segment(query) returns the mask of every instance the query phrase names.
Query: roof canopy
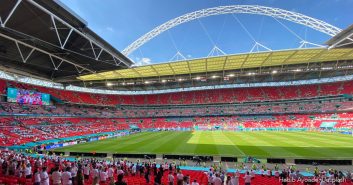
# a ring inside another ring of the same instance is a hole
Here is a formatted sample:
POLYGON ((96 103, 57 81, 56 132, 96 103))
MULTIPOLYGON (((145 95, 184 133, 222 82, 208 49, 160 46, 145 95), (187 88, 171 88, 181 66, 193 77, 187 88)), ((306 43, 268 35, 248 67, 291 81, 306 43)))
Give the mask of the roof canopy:
POLYGON ((339 48, 343 47, 347 48, 348 47, 352 48, 353 46, 353 25, 350 26, 333 37, 328 41, 326 43, 329 47, 330 48, 339 48))
POLYGON ((325 48, 317 48, 313 49, 299 49, 251 53, 222 56, 207 58, 196 59, 166 63, 142 66, 126 69, 116 70, 112 71, 80 76, 79 79, 85 81, 116 79, 128 79, 139 78, 156 77, 203 73, 222 71, 227 71, 243 69, 267 67, 272 66, 290 65, 297 64, 313 63, 345 60, 349 60, 353 59, 353 48, 333 49, 329 50, 325 48))
POLYGON ((0 0, 0 69, 17 74, 21 74, 29 76, 34 76, 52 80, 58 82, 67 82, 64 80, 77 80, 76 77, 83 74, 89 74, 115 69, 128 68, 132 62, 103 39, 87 27, 87 23, 76 15, 70 10, 57 1, 39 0, 0 0))

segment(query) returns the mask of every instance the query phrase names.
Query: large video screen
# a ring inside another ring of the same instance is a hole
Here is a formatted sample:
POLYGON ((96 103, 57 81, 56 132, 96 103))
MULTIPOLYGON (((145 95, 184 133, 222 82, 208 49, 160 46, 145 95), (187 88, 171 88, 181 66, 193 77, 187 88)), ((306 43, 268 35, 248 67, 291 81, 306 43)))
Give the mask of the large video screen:
POLYGON ((18 103, 23 104, 42 105, 49 105, 50 103, 50 95, 48 94, 22 89, 12 88, 8 88, 7 91, 7 101, 10 102, 18 103))

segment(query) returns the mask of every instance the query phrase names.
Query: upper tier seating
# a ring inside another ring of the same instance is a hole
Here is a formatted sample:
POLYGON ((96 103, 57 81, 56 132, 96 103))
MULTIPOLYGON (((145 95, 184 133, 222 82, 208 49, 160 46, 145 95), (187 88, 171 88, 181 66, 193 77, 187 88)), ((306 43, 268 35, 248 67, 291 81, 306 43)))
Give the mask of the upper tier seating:
POLYGON ((218 104, 210 106, 206 105, 175 107, 171 105, 156 107, 152 107, 146 106, 142 107, 136 106, 109 107, 89 106, 62 104, 57 104, 53 106, 29 105, 23 105, 15 103, 0 102, 0 114, 10 116, 19 114, 31 116, 35 115, 40 116, 53 116, 57 117, 66 116, 73 117, 77 116, 82 117, 107 118, 134 118, 149 117, 153 118, 158 117, 181 116, 207 116, 211 115, 215 116, 234 115, 272 114, 287 113, 285 114, 302 113, 325 113, 344 112, 351 111, 351 107, 353 107, 353 101, 349 101, 349 99, 341 98, 341 99, 326 101, 304 101, 290 102, 272 103, 254 104, 248 103, 232 105, 224 104, 218 104))
POLYGON ((6 87, 13 87, 34 90, 50 94, 55 97, 67 102, 83 104, 113 105, 122 104, 148 105, 153 104, 159 105, 160 104, 196 104, 219 103, 233 103, 259 101, 266 101, 295 99, 310 98, 324 96, 331 96, 345 94, 353 95, 353 88, 352 81, 340 82, 326 84, 308 85, 297 86, 275 87, 247 88, 221 89, 184 92, 147 95, 107 95, 86 93, 62 90, 55 89, 32 85, 19 83, 11 81, 0 80, 0 91, 2 94, 6 94, 6 87))

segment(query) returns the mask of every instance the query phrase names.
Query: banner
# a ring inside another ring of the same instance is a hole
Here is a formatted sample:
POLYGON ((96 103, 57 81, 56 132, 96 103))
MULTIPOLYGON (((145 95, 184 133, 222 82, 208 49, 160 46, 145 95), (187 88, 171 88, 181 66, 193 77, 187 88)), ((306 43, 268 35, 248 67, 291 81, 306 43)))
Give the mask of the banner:
POLYGON ((89 141, 97 141, 99 139, 95 137, 96 138, 90 138, 89 141))
POLYGON ((26 90, 24 89, 8 88, 7 91, 7 101, 10 102, 22 104, 41 105, 49 105, 50 103, 50 95, 48 94, 42 93, 35 91, 26 90))
POLYGON ((56 148, 63 147, 63 144, 54 144, 52 145, 48 145, 45 147, 47 151, 48 150, 56 148))
POLYGON ((74 145, 77 144, 77 141, 70 141, 72 142, 67 142, 63 143, 64 148, 66 146, 74 145))

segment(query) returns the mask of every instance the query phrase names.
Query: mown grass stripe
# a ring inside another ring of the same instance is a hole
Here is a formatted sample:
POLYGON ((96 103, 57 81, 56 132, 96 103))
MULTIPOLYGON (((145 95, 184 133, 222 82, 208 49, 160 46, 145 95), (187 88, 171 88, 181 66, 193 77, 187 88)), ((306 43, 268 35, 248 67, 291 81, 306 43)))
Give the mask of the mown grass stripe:
POLYGON ((307 156, 310 157, 316 157, 314 156, 323 157, 328 157, 332 155, 329 153, 323 153, 323 152, 318 150, 317 146, 315 143, 310 142, 310 140, 306 138, 305 137, 305 136, 294 134, 296 135, 291 135, 294 133, 286 133, 278 132, 276 135, 286 143, 287 143, 293 147, 297 150, 297 153, 300 153, 301 157, 307 156))
MULTIPOLYGON (((240 133, 241 132, 226 132, 225 134, 234 144, 235 145, 246 155, 248 156, 249 155, 256 156, 254 155, 261 156, 266 156, 270 154, 268 153, 259 147, 255 145, 253 145, 249 139, 248 133, 244 132, 240 133)), ((243 156, 245 155, 240 155, 243 156)))
POLYGON ((289 148, 290 147, 280 147, 284 145, 285 146, 288 144, 282 141, 282 140, 275 137, 274 137, 272 133, 271 136, 266 135, 266 133, 254 133, 254 136, 259 140, 261 140, 269 144, 269 145, 267 148, 266 146, 260 147, 263 149, 267 151, 270 155, 271 156, 278 156, 280 155, 285 156, 289 156, 296 157, 294 156, 299 156, 301 155, 297 153, 297 150, 289 148))

